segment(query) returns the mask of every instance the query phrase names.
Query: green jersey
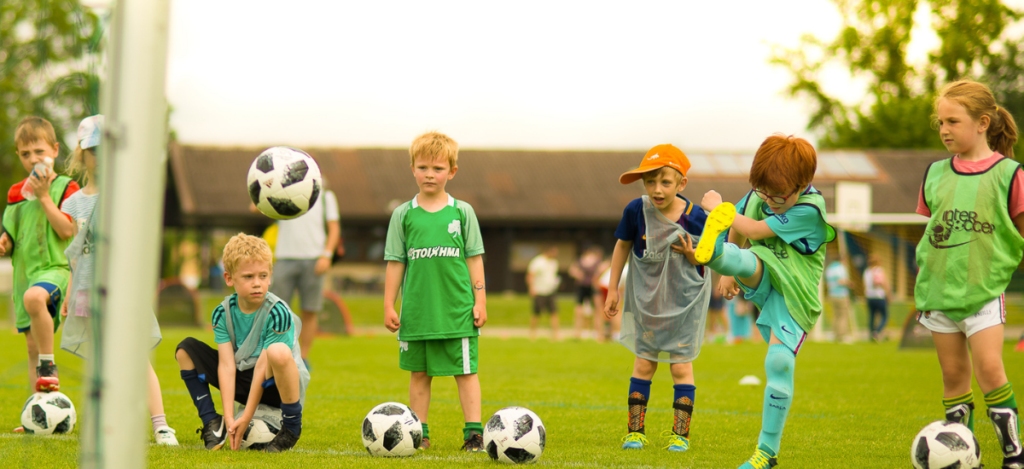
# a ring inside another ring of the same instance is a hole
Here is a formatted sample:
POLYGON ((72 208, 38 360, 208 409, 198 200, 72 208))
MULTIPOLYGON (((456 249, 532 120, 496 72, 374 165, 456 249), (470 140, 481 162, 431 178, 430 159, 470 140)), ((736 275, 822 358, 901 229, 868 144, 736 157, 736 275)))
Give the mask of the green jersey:
MULTIPOLYGON (((751 250, 762 262, 769 276, 772 287, 783 294, 788 312, 804 331, 811 331, 822 311, 819 293, 819 287, 824 269, 825 245, 836 238, 835 230, 826 222, 824 199, 820 192, 811 187, 800 195, 795 206, 790 209, 794 213, 811 213, 819 229, 824 231, 823 243, 816 246, 794 240, 787 243, 783 238, 784 231, 780 228, 773 228, 777 236, 760 240, 750 240, 751 250)), ((749 194, 742 214, 756 221, 764 220, 774 217, 783 218, 791 212, 781 215, 774 215, 761 198, 749 194)), ((773 226, 773 222, 769 222, 769 226, 773 226)))
MULTIPOLYGON (((64 251, 70 243, 72 239, 61 239, 51 226, 40 201, 24 199, 21 195, 21 190, 27 179, 13 186, 8 193, 8 204, 3 215, 3 228, 13 243, 12 262, 14 270, 13 294, 17 319, 16 325, 20 330, 30 326, 30 318, 24 308, 23 299, 25 292, 33 285, 44 282, 57 286, 62 294, 66 293, 70 272, 68 261, 64 251)), ((78 190, 78 184, 66 176, 59 176, 51 183, 49 195, 59 209, 67 197, 78 190)), ((55 331, 61 320, 59 315, 54 320, 55 331)), ((61 305, 54 305, 58 310, 61 305)))
POLYGON ((1021 262, 1024 239, 1015 227, 1009 213, 1010 188, 1020 165, 1011 159, 1004 158, 983 173, 958 174, 950 158, 931 164, 926 172, 923 188, 924 201, 932 213, 916 251, 917 263, 920 269, 915 288, 915 306, 920 311, 940 310, 953 321, 960 321, 978 312, 982 306, 998 297, 1005 291, 1013 273, 1021 262))
POLYGON ((448 195, 448 205, 435 212, 428 212, 418 205, 416 198, 399 206, 393 212, 386 239, 384 261, 397 261, 406 264, 402 285, 401 326, 398 332, 398 340, 405 341, 459 338, 479 335, 479 329, 473 325, 473 308, 475 300, 466 259, 484 253, 478 221, 471 206, 448 195))

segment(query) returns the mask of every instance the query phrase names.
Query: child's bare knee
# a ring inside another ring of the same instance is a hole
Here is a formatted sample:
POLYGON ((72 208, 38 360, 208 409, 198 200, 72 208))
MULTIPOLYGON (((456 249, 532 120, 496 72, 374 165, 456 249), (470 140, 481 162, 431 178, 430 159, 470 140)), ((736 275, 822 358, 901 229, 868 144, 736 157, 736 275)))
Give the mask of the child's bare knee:
POLYGON ((46 307, 49 296, 43 288, 37 287, 32 287, 26 291, 23 297, 23 303, 27 313, 30 315, 37 315, 43 313, 47 313, 46 307))
POLYGON ((183 349, 180 348, 175 351, 175 358, 179 365, 179 368, 184 369, 193 369, 194 365, 189 354, 183 349))
POLYGON ((284 366, 288 363, 294 364, 294 360, 292 355, 292 351, 288 346, 283 343, 276 343, 270 345, 266 350, 267 354, 267 358, 272 365, 276 367, 284 366))

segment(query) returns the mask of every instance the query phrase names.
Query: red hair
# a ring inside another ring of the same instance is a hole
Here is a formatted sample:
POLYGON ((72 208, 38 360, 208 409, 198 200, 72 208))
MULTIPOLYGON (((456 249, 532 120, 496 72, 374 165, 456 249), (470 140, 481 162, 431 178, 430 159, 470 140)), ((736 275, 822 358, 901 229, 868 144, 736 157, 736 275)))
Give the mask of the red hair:
POLYGON ((816 152, 809 142, 801 138, 779 134, 775 134, 766 138, 757 151, 749 175, 749 182, 755 188, 781 193, 789 193, 796 189, 810 184, 816 171, 816 152))

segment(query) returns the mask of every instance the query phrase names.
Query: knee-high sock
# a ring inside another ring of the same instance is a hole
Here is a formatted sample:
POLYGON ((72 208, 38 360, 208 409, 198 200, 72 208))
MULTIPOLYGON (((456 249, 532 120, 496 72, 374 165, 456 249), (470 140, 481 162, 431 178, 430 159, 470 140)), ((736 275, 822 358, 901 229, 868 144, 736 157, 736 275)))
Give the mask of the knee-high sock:
POLYGON ((733 243, 724 243, 722 247, 722 255, 713 260, 707 265, 713 270, 724 276, 734 276, 742 278, 753 276, 756 271, 758 261, 756 255, 749 250, 741 249, 733 243))
POLYGON ((282 417, 282 425, 287 428, 297 437, 301 436, 302 422, 302 407, 299 401, 292 403, 281 403, 282 417))
POLYGON ((1006 384, 997 389, 985 394, 985 400, 988 407, 988 413, 1005 458, 1024 458, 1024 452, 1019 433, 1018 410, 1011 382, 1006 384))
POLYGON ((973 402, 973 393, 970 391, 963 395, 951 398, 944 398, 943 403, 945 409, 946 420, 948 421, 960 423, 966 426, 973 432, 974 430, 974 412, 975 406, 973 402))
POLYGON ((645 433, 645 426, 644 422, 652 381, 631 377, 630 382, 628 400, 628 410, 629 414, 628 425, 628 432, 634 432, 645 433))
POLYGON ((783 344, 774 344, 769 346, 765 363, 767 382, 764 397, 762 428, 759 438, 759 445, 765 445, 778 455, 785 421, 792 403, 793 393, 793 380, 795 365, 795 355, 783 344))
POLYGON ((674 416, 673 433, 689 438, 690 425, 694 407, 696 386, 688 384, 677 384, 673 386, 674 390, 674 399, 673 404, 674 416))
POLYGON ((209 386, 205 381, 200 381, 197 370, 180 370, 180 375, 185 384, 188 391, 193 400, 194 404, 197 409, 199 416, 204 424, 217 417, 217 415, 210 392, 209 386))

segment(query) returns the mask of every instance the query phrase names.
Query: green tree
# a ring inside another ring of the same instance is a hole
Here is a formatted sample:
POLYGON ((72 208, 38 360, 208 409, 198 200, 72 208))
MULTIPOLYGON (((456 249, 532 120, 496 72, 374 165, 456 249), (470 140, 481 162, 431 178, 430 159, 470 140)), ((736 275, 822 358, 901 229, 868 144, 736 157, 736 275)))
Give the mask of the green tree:
MULTIPOLYGON (((786 68, 794 78, 785 91, 789 96, 810 99, 813 108, 808 128, 821 134, 820 146, 830 148, 943 148, 932 127, 932 104, 936 90, 943 83, 965 77, 974 77, 992 87, 999 103, 1009 109, 1020 122, 1024 114, 1024 55, 1020 48, 1020 38, 1008 38, 1003 34, 1007 27, 1022 17, 1022 13, 1006 6, 998 0, 931 0, 931 26, 940 39, 940 46, 929 54, 927 65, 915 67, 907 63, 907 50, 914 26, 913 13, 921 2, 917 0, 833 0, 843 16, 843 25, 837 37, 828 43, 811 36, 804 36, 798 49, 777 48, 770 62, 786 68), (845 104, 823 90, 819 76, 824 67, 837 62, 847 68, 853 78, 864 80, 868 85, 867 95, 861 103, 845 104)), ((1015 155, 1021 155, 1024 151, 1015 149, 1015 155)))
POLYGON ((64 129, 75 129, 81 118, 98 112, 98 98, 99 80, 91 70, 99 49, 101 31, 99 18, 87 9, 81 7, 77 0, 30 0, 8 1, 0 0, 0 131, 0 189, 4 196, 0 200, 0 213, 6 206, 6 194, 9 187, 26 176, 17 157, 14 136, 17 124, 23 117, 33 115, 44 117, 54 124, 61 147, 61 155, 65 157, 71 152, 65 143, 64 129))

